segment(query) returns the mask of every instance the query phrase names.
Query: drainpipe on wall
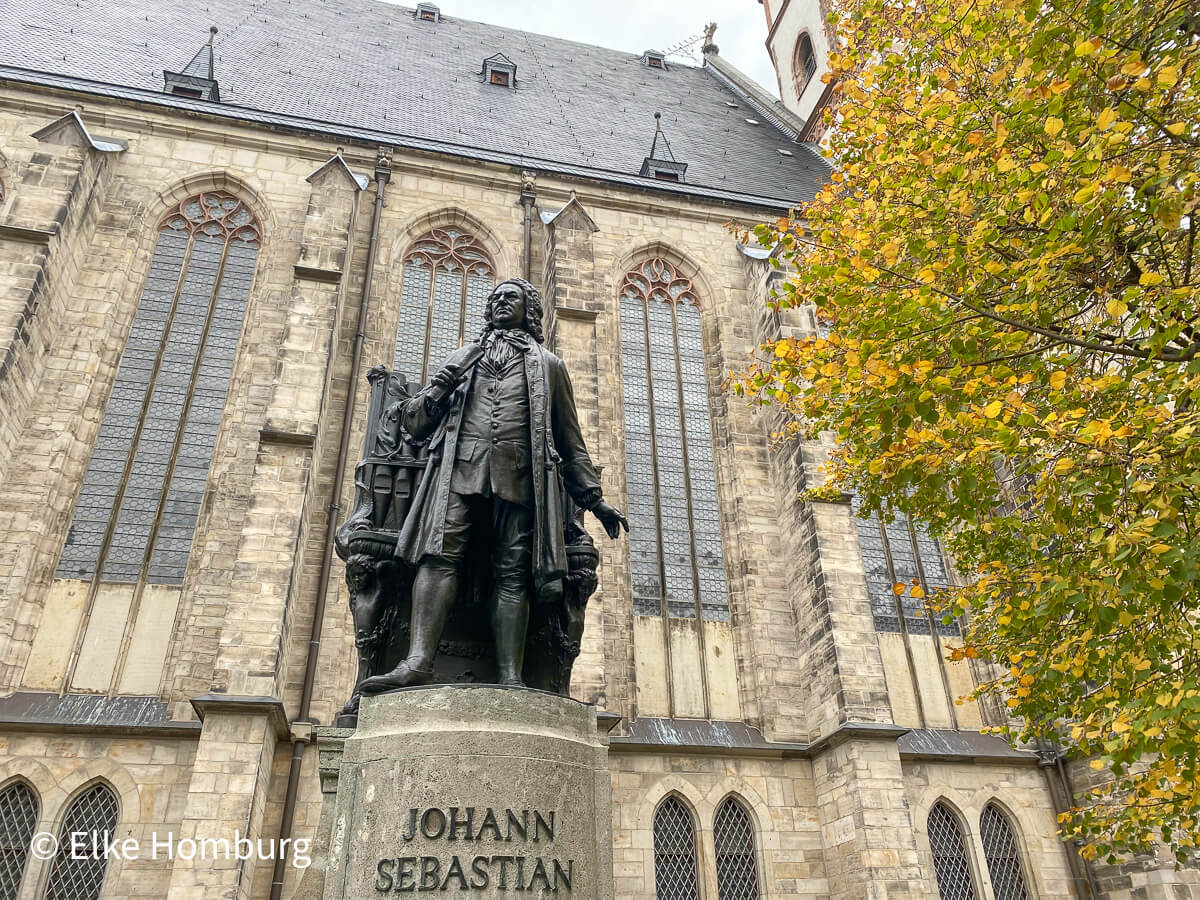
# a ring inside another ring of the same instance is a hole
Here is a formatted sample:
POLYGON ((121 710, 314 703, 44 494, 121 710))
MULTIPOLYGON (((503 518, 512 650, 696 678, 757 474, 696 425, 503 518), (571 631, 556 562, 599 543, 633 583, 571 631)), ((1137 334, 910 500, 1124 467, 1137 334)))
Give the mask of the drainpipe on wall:
MULTIPOLYGON (((327 513, 326 533, 298 714, 294 722, 309 723, 312 696, 323 627, 326 602, 331 573, 335 535, 341 510, 341 496, 356 403, 357 379, 365 336, 377 249, 379 229, 386 187, 390 180, 392 150, 380 146, 375 171, 376 191, 355 340, 353 345, 345 403, 331 498, 327 513)), ((273 869, 270 900, 281 900, 288 855, 285 851, 290 845, 303 756, 311 737, 294 739, 292 756, 279 832, 279 851, 273 869)))
POLYGON ((532 207, 536 200, 536 194, 534 188, 534 172, 522 171, 522 189, 520 195, 520 201, 524 209, 523 224, 523 242, 522 277, 527 281, 531 281, 531 229, 532 225, 531 216, 532 207))
MULTIPOLYGON (((1056 816, 1069 810, 1074 795, 1063 762, 1063 752, 1058 746, 1044 747, 1039 740, 1036 751, 1039 758, 1039 767, 1044 773, 1056 816), (1055 770, 1056 778, 1051 773, 1051 769, 1055 770)), ((1067 859, 1078 896, 1084 900, 1097 900, 1100 896, 1095 883, 1090 863, 1079 852, 1079 844, 1075 840, 1067 843, 1067 859)))

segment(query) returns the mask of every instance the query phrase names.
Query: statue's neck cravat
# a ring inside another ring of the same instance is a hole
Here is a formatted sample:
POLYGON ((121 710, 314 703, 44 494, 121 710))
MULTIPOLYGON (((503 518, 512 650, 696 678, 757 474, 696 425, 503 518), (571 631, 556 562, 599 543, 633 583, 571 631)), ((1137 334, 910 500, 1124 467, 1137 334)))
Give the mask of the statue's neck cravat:
POLYGON ((532 343, 532 338, 527 332, 521 329, 498 329, 490 332, 485 340, 485 357, 497 371, 505 368, 515 355, 528 349, 532 343))

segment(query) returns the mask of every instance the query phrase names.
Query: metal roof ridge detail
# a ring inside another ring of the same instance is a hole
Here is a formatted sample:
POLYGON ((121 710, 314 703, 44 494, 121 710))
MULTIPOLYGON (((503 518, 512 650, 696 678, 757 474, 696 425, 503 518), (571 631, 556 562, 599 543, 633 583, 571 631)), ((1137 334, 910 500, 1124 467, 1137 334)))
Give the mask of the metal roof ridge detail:
POLYGON ((331 167, 335 167, 341 170, 350 178, 357 190, 362 191, 368 187, 370 180, 369 176, 355 172, 349 167, 340 150, 305 178, 306 182, 313 183, 324 172, 331 167))
POLYGON ((805 120, 797 116, 768 94, 747 76, 715 53, 704 54, 705 64, 703 68, 709 72, 721 83, 741 98, 793 141, 797 141, 806 124, 805 120))
POLYGON ((40 141, 55 143, 55 138, 60 135, 64 127, 73 128, 77 135, 91 148, 106 153, 119 153, 128 149, 127 141, 120 139, 91 134, 76 109, 71 111, 37 130, 31 136, 40 141))

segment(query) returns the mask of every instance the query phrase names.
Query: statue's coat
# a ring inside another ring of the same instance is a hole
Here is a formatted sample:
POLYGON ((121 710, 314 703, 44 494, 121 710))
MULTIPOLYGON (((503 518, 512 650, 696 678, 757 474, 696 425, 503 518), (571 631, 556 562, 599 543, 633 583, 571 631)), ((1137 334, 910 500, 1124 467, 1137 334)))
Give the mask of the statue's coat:
MULTIPOLYGON (((601 496, 600 480, 586 448, 579 424, 571 383, 562 359, 533 341, 524 352, 529 406, 531 478, 535 505, 533 576, 536 599, 542 602, 556 600, 562 591, 562 578, 568 573, 562 522, 562 489, 582 508, 590 508, 601 496)), ((427 406, 428 389, 420 392, 405 405, 403 412, 404 427, 417 441, 431 435, 430 453, 425 472, 397 541, 396 556, 415 568, 425 556, 441 554, 454 463, 466 396, 473 386, 477 369, 472 367, 468 375, 439 406, 447 409, 443 415, 427 406)), ((452 354, 445 365, 461 365, 479 349, 470 343, 452 354)))

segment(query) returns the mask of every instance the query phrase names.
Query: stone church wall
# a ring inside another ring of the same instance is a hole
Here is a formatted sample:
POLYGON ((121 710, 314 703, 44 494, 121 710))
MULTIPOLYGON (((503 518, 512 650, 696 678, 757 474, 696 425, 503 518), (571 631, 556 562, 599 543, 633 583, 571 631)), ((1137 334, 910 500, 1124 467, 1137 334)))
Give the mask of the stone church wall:
MULTIPOLYGON (((93 777, 107 778, 121 798, 121 828, 211 837, 234 828, 266 838, 277 835, 294 736, 308 737, 303 722, 287 727, 298 706, 329 514, 342 516, 353 490, 351 465, 342 488, 342 510, 329 510, 374 197, 329 159, 340 149, 320 139, 92 102, 81 114, 90 129, 129 141, 127 150, 102 157, 88 147, 40 144, 31 134, 70 110, 65 101, 7 87, 0 96, 0 175, 7 191, 0 209, 0 339, 13 360, 0 385, 0 693, 143 695, 174 722, 116 738, 86 721, 0 729, 0 781, 24 773, 39 789, 47 822, 60 815, 66 796, 93 777), (152 622, 96 613, 85 592, 53 575, 139 298, 163 213, 202 189, 231 191, 250 206, 262 227, 262 243, 184 585, 141 599, 152 622)), ((728 373, 743 366, 770 328, 812 329, 800 310, 766 321, 764 270, 736 249, 725 223, 753 224, 764 212, 539 175, 532 231, 534 284, 545 285, 554 308, 550 343, 571 370, 584 433, 611 503, 627 509, 618 291, 625 272, 653 256, 668 260, 698 294, 732 622, 673 623, 633 613, 628 546, 589 526, 604 554, 572 693, 624 719, 617 740, 638 720, 676 716, 746 724, 768 741, 810 748, 800 755, 645 750, 615 746, 611 755, 616 895, 631 898, 654 894, 652 817, 657 801, 675 792, 699 822, 703 897, 715 898, 712 815, 726 795, 742 797, 754 823, 765 897, 862 897, 870 884, 895 884, 889 898, 934 896, 917 818, 940 786, 964 793, 980 768, 902 761, 895 739, 911 722, 872 624, 849 504, 806 504, 796 496, 821 463, 822 445, 770 449, 778 422, 721 390, 728 373), (849 722, 859 729, 848 741, 832 737, 849 722)), ((471 231, 486 247, 500 276, 520 273, 523 230, 520 172, 397 149, 382 220, 361 368, 391 363, 400 311, 403 257, 415 238, 435 226, 471 231)), ((110 869, 107 896, 266 898, 271 866, 165 866, 161 862, 110 869)), ((338 561, 327 594, 312 714, 329 724, 350 692, 354 670, 353 633, 338 561)), ((1045 789, 1033 770, 988 771, 989 785, 1024 816, 1030 857, 1047 872, 1038 896, 1060 896, 1045 789)), ((323 811, 316 752, 304 756, 294 834, 312 838, 323 811)), ((349 456, 356 457, 364 429, 365 385, 358 376, 349 456)), ((350 148, 344 157, 355 172, 371 172, 375 148, 350 148)), ((298 888, 302 872, 287 869, 284 897, 298 888)))

